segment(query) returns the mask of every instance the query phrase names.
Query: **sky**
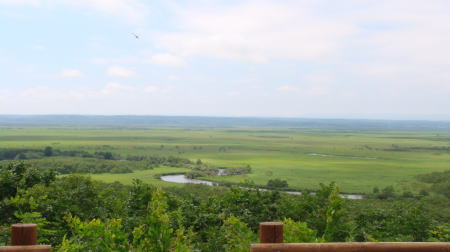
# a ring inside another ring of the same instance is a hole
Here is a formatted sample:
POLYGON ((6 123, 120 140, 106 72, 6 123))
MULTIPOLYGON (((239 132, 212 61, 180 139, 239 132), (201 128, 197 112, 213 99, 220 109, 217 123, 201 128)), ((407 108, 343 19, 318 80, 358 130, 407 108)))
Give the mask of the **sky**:
POLYGON ((231 116, 354 118, 384 119, 423 119, 450 120, 450 1, 442 0, 239 0, 0 0, 0 114, 101 114, 231 116))

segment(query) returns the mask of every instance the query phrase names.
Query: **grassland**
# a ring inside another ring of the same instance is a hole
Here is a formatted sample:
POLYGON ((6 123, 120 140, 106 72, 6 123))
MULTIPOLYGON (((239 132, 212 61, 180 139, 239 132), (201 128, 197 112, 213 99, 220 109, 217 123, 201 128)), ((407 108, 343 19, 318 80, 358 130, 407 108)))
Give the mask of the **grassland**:
MULTIPOLYGON (((249 179, 260 185, 265 185, 269 179, 277 178, 286 180, 293 189, 316 189, 319 183, 338 182, 343 192, 354 193, 370 192, 373 187, 395 186, 397 190, 418 191, 421 185, 415 179, 415 175, 450 169, 450 131, 423 131, 325 130, 282 128, 163 128, 154 128, 48 127, 0 127, 0 148, 30 148, 41 149, 48 146, 61 150, 81 150, 89 152, 108 151, 122 155, 157 155, 166 156, 170 155, 188 158, 194 161, 200 159, 205 163, 216 166, 229 167, 251 165, 252 173, 244 175, 206 178, 212 180, 238 183, 249 179)), ((92 177, 108 182, 117 181, 129 184, 134 176, 148 182, 164 186, 168 183, 155 180, 154 175, 162 173, 185 172, 182 168, 161 167, 150 170, 141 170, 126 174, 99 174, 92 177)))
POLYGON ((182 184, 172 183, 163 181, 157 178, 157 175, 163 174, 167 174, 188 172, 188 169, 168 167, 160 167, 150 170, 139 170, 132 173, 120 174, 108 174, 110 173, 102 174, 93 174, 90 176, 94 179, 106 182, 108 183, 117 182, 128 185, 132 184, 133 179, 139 179, 146 182, 159 187, 172 186, 182 186, 182 184))

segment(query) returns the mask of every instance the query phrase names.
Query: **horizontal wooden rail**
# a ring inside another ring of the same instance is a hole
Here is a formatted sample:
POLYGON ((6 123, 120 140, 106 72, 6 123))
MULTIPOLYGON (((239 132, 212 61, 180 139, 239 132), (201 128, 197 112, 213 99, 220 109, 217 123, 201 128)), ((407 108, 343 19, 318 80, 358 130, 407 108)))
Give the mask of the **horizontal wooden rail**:
POLYGON ((417 243, 415 242, 385 242, 375 243, 372 242, 368 243, 303 243, 299 244, 289 243, 265 244, 252 244, 250 252, 450 252, 450 243, 440 242, 417 243))
POLYGON ((283 243, 283 223, 277 222, 264 222, 260 224, 260 231, 259 236, 260 240, 260 244, 252 244, 250 251, 253 252, 450 252, 450 243, 446 242, 378 242, 380 243, 369 242, 357 243, 359 242, 347 243, 283 243))
POLYGON ((51 246, 45 245, 34 245, 30 246, 5 246, 1 247, 0 245, 0 252, 51 252, 51 246))

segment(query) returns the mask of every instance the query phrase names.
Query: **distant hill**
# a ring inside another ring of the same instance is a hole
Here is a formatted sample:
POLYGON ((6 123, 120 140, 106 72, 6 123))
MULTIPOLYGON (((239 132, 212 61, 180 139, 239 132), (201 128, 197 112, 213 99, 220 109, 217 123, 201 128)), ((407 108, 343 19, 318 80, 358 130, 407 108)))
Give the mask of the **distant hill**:
POLYGON ((114 127, 221 127, 281 127, 304 128, 345 129, 359 129, 390 130, 450 130, 450 121, 433 121, 399 120, 376 120, 354 119, 319 119, 297 118, 272 118, 250 117, 211 117, 189 116, 144 116, 122 115, 115 116, 87 115, 0 115, 0 126, 91 126, 114 127))

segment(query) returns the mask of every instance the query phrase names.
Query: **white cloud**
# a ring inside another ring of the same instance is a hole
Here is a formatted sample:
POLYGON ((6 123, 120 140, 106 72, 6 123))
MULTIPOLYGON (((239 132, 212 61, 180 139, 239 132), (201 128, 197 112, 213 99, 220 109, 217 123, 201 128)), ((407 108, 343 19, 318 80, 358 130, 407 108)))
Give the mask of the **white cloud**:
POLYGON ((175 75, 170 75, 166 78, 170 81, 177 81, 181 80, 181 78, 175 75))
MULTIPOLYGON (((112 82, 100 87, 92 87, 82 86, 71 88, 55 88, 47 86, 37 86, 21 89, 4 89, 0 88, 0 114, 117 114, 164 114, 172 109, 181 110, 184 106, 169 106, 174 103, 174 99, 167 88, 164 92, 159 92, 161 88, 154 86, 148 86, 128 85, 112 82), (150 100, 148 91, 152 91, 150 100)), ((180 112, 171 111, 175 114, 179 114, 180 112)))
POLYGON ((137 23, 144 21, 148 11, 147 6, 140 1, 136 0, 57 0, 59 1, 53 0, 0 0, 0 4, 13 5, 23 5, 40 6, 44 5, 49 6, 61 4, 76 6, 93 10, 122 18, 128 22, 137 23))
POLYGON ((123 67, 117 66, 112 66, 107 70, 107 74, 111 76, 120 77, 132 77, 136 75, 135 72, 129 69, 123 67))
POLYGON ((43 51, 47 49, 47 47, 43 45, 37 44, 33 45, 30 47, 34 50, 39 51, 43 51))
POLYGON ((240 92, 236 91, 229 91, 231 92, 227 92, 227 96, 233 96, 231 97, 236 96, 240 95, 240 92))
POLYGON ((62 78, 79 78, 83 76, 82 72, 76 69, 65 69, 58 75, 62 78))
POLYGON ((278 91, 286 92, 291 92, 300 90, 296 87, 288 85, 284 85, 277 88, 278 91))
POLYGON ((439 82, 444 86, 450 81, 447 73, 450 66, 450 17, 448 13, 450 2, 443 0, 430 1, 426 3, 420 0, 347 1, 346 5, 328 1, 250 1, 227 5, 222 5, 212 1, 205 1, 202 7, 185 7, 178 9, 177 13, 179 26, 175 32, 162 32, 156 35, 156 42, 159 47, 179 56, 204 56, 221 59, 242 60, 257 62, 267 62, 273 59, 290 59, 303 61, 313 61, 319 67, 332 63, 336 66, 327 76, 312 76, 313 82, 329 82, 339 83, 333 75, 348 73, 347 78, 362 78, 382 83, 398 84, 439 82))
POLYGON ((39 5, 41 2, 41 0, 0 0, 0 4, 11 5, 39 5))
POLYGON ((98 64, 100 65, 108 63, 108 60, 104 58, 95 57, 95 58, 90 59, 90 62, 94 64, 98 64))
POLYGON ((319 72, 321 71, 317 72, 312 72, 304 76, 304 78, 303 78, 306 82, 314 84, 332 84, 336 82, 336 80, 335 73, 330 71, 324 72, 325 71, 319 72))
POLYGON ((115 94, 121 94, 135 90, 135 87, 121 84, 119 83, 113 82, 109 82, 111 83, 107 83, 105 87, 101 90, 101 93, 106 95, 115 94))
MULTIPOLYGON (((4 104, 2 111, 0 107, 0 113, 22 113, 26 114, 39 113, 52 113, 55 109, 62 108, 67 109, 67 104, 75 105, 76 104, 81 105, 87 101, 93 93, 89 90, 73 89, 57 89, 44 86, 36 86, 21 90, 0 90, 1 97, 0 102, 4 104), (13 106, 16 110, 9 109, 5 106, 13 106), (58 103, 58 107, 54 105, 58 103)), ((77 114, 77 108, 74 106, 72 112, 77 114)), ((66 110, 66 114, 72 111, 66 110)))
POLYGON ((142 59, 138 58, 140 57, 132 56, 126 56, 124 57, 113 58, 109 58, 95 57, 90 59, 89 61, 94 64, 102 65, 107 64, 127 64, 142 63, 142 59))
POLYGON ((307 92, 307 94, 312 95, 319 95, 317 96, 327 95, 331 92, 330 91, 328 88, 319 86, 317 86, 310 88, 307 92))
POLYGON ((425 85, 438 82, 445 86, 450 80, 446 74, 450 64, 450 17, 447 12, 450 7, 450 1, 435 0, 425 3, 419 0, 399 0, 395 1, 381 0, 366 3, 364 7, 349 13, 346 18, 351 22, 363 28, 357 37, 347 39, 348 48, 352 48, 350 52, 356 52, 360 54, 357 61, 350 59, 340 60, 340 64, 344 65, 348 72, 380 83, 399 84, 407 85, 421 83, 425 85))
POLYGON ((211 6, 210 8, 184 9, 178 13, 181 18, 179 32, 162 33, 158 36, 157 41, 159 46, 182 56, 191 56, 195 55, 226 59, 247 60, 258 62, 265 62, 272 58, 282 58, 306 60, 317 59, 326 55, 332 54, 339 48, 344 37, 357 31, 351 23, 336 19, 328 18, 324 15, 316 16, 308 5, 290 5, 280 1, 248 1, 232 7, 222 6, 211 6))
POLYGON ((117 16, 122 17, 128 20, 134 22, 139 22, 143 21, 146 15, 146 10, 147 10, 146 6, 139 1, 133 0, 64 0, 71 4, 84 6, 98 11, 117 16))
POLYGON ((184 65, 184 63, 182 59, 172 54, 166 53, 160 53, 152 56, 148 63, 164 66, 173 67, 180 67, 184 65))
MULTIPOLYGON (((171 13, 166 8, 160 25, 135 27, 146 39, 135 41, 142 44, 121 56, 110 50, 109 37, 102 38, 97 55, 85 55, 85 57, 107 55, 111 57, 92 59, 95 64, 104 64, 105 71, 109 66, 125 66, 137 70, 140 64, 147 63, 169 66, 182 66, 190 62, 189 72, 167 69, 152 73, 144 72, 138 74, 149 83, 174 84, 182 81, 190 85, 177 85, 175 90, 165 86, 128 86, 116 83, 94 90, 51 91, 54 88, 30 90, 26 95, 36 101, 57 100, 57 96, 75 100, 80 96, 92 101, 90 108, 103 103, 111 105, 125 95, 132 104, 156 99, 161 96, 176 94, 161 107, 179 107, 182 113, 226 113, 258 114, 297 113, 299 107, 310 113, 320 112, 324 113, 383 112, 404 113, 410 111, 448 113, 450 94, 450 16, 450 1, 446 0, 394 0, 361 1, 357 0, 336 1, 322 0, 244 0, 234 1, 201 1, 201 5, 193 1, 179 1, 180 8, 171 13), (267 62, 266 65, 236 63, 235 61, 267 62), (230 90, 242 93, 236 97, 230 97, 230 90), (213 64, 204 69, 205 64, 212 63, 206 58, 214 58, 213 64), (317 99, 321 94, 327 99, 317 99), (188 57, 197 57, 189 62, 188 57), (256 88, 250 92, 251 85, 256 88)), ((118 11, 120 4, 140 3, 136 1, 116 0, 109 1, 67 0, 0 0, 0 4, 33 4, 45 7, 55 3, 69 3, 83 10, 89 9, 119 17, 132 16, 133 11, 126 11, 124 15, 118 11)), ((13 102, 15 91, 3 91, 0 96, 1 108, 23 107, 28 106, 13 102), (12 97, 10 103, 5 103, 5 97, 12 97), (2 104, 19 104, 14 106, 2 104)), ((132 70, 121 67, 120 71, 111 70, 111 76, 135 76, 132 70)), ((31 66, 37 65, 32 56, 26 64, 17 65, 16 69, 30 67, 29 75, 39 72, 31 66)), ((37 73, 35 80, 44 83, 37 73)), ((30 44, 46 42, 39 39, 30 44)), ((23 95, 23 104, 29 104, 23 95)), ((45 52, 53 53, 49 46, 45 52)), ((25 71, 17 71, 17 77, 25 71)), ((53 83, 48 83, 53 87, 60 87, 53 83)), ((14 78, 14 71, 8 71, 14 78)))
MULTIPOLYGON (((157 86, 146 86, 126 85, 118 83, 109 83, 101 88, 85 87, 61 88, 47 87, 35 87, 23 89, 0 89, 0 114, 123 114, 200 115, 208 115, 225 116, 229 115, 248 116, 302 116, 306 113, 312 116, 330 116, 356 114, 363 115, 370 115, 367 113, 377 113, 383 117, 382 113, 387 111, 391 114, 408 114, 414 108, 414 112, 425 115, 431 111, 435 114, 449 117, 448 109, 448 94, 425 89, 421 90, 424 95, 434 94, 433 100, 421 103, 419 107, 413 107, 418 103, 417 98, 413 96, 406 96, 401 99, 394 95, 389 99, 379 100, 384 95, 379 91, 368 90, 369 96, 356 89, 352 97, 334 93, 323 99, 311 95, 311 91, 297 92, 293 95, 286 93, 258 93, 235 96, 228 96, 226 92, 209 95, 209 99, 202 99, 203 95, 188 89, 157 86)), ((399 92, 396 90, 385 90, 385 92, 399 92)), ((348 93, 348 90, 341 90, 342 94, 348 93)))
POLYGON ((154 86, 148 86, 144 88, 144 92, 149 93, 153 93, 159 90, 158 89, 158 88, 154 86))

